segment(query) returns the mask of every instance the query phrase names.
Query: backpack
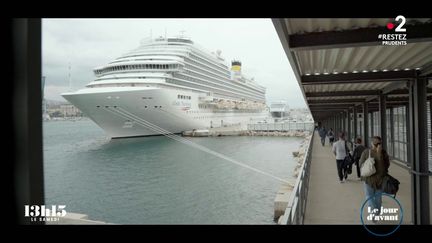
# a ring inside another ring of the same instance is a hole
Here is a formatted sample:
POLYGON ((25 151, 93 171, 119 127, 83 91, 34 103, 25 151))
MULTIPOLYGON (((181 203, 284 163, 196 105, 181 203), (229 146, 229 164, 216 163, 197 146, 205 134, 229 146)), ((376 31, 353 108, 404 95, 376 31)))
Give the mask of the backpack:
POLYGON ((394 195, 395 198, 398 191, 400 182, 395 178, 388 174, 383 178, 383 192, 385 193, 394 195))

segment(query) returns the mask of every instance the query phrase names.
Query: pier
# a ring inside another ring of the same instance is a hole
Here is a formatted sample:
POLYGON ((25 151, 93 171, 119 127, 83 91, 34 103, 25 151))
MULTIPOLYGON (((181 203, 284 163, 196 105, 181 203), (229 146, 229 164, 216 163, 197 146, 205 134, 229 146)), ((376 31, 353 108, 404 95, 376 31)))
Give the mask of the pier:
MULTIPOLYGON (((291 66, 301 90, 302 94, 315 121, 326 128, 332 128, 336 133, 345 132, 348 141, 353 142, 359 136, 368 147, 373 136, 381 136, 384 148, 391 158, 389 173, 401 182, 397 198, 402 202, 404 210, 404 224, 431 224, 431 192, 432 186, 430 181, 432 158, 431 118, 432 82, 432 22, 425 19, 407 20, 405 27, 409 33, 406 45, 391 46, 378 39, 379 34, 396 33, 385 26, 393 19, 272 19, 273 23, 291 66)), ((319 138, 316 133, 309 149, 286 210, 279 220, 279 224, 360 224, 359 208, 365 199, 362 184, 358 181, 350 181, 338 185, 335 160, 328 144, 325 148, 318 142, 319 138)))
POLYGON ((189 131, 185 131, 181 134, 184 136, 191 137, 198 137, 221 136, 277 136, 300 137, 305 137, 309 135, 313 131, 314 127, 314 122, 301 122, 297 123, 279 122, 274 123, 255 123, 244 125, 238 124, 234 124, 229 126, 209 128, 210 129, 200 129, 189 131))

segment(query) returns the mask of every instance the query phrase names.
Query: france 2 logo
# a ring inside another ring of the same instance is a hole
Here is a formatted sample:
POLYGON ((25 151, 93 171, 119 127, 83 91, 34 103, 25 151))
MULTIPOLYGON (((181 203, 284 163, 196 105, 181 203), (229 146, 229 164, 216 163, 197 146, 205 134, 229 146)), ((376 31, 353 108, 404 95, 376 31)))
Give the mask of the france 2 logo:
MULTIPOLYGON (((405 25, 406 21, 406 18, 404 16, 400 15, 395 18, 395 22, 399 22, 400 21, 399 25, 395 28, 395 32, 406 32, 406 30, 405 28, 401 28, 405 25)), ((396 25, 391 22, 387 24, 387 28, 390 30, 392 30, 395 26, 396 25)))

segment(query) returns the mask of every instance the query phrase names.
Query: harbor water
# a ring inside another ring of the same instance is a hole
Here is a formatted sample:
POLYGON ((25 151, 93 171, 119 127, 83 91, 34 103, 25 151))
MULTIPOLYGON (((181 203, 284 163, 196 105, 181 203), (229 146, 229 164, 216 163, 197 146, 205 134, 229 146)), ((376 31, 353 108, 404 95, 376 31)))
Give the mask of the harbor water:
MULTIPOLYGON (((66 212, 87 214, 90 219, 117 224, 275 224, 273 220, 274 200, 281 182, 171 139, 163 136, 120 139, 109 139, 101 129, 89 119, 79 121, 49 121, 43 123, 44 167, 46 205, 66 205, 66 212)), ((200 137, 188 138, 198 144, 253 167, 284 179, 294 182, 293 172, 297 163, 292 156, 292 152, 298 149, 304 138, 290 137, 263 137, 239 136, 237 137, 200 137)))

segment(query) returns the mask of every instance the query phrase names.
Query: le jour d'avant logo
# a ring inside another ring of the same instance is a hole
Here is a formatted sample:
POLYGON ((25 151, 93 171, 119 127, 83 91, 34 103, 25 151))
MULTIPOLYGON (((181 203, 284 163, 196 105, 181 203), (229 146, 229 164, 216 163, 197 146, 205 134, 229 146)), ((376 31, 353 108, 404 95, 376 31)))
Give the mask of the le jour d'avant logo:
POLYGON ((363 225, 368 232, 376 236, 388 236, 394 233, 400 226, 403 220, 403 209, 401 203, 392 195, 385 193, 376 193, 375 195, 365 200, 362 205, 360 209, 360 218, 363 225), (370 226, 372 225, 392 225, 395 227, 385 228, 375 228, 370 226), (378 207, 373 207, 374 202, 379 201, 383 200, 382 201, 382 205, 378 207))

